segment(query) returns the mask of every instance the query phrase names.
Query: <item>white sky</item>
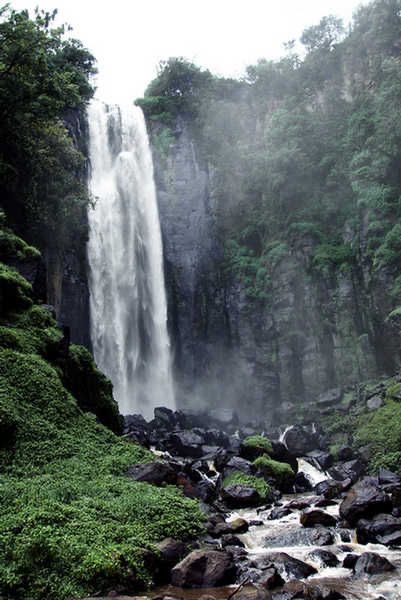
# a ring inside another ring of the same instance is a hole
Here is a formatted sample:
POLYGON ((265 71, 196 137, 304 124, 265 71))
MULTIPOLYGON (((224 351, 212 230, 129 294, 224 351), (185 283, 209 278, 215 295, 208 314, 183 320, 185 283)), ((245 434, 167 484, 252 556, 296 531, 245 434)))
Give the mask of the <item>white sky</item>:
POLYGON ((297 39, 306 27, 318 23, 321 17, 330 14, 343 18, 345 24, 350 22, 354 9, 367 0, 142 0, 43 0, 11 0, 12 8, 33 10, 37 5, 46 10, 58 9, 59 19, 73 26, 73 36, 79 39, 97 57, 99 74, 97 78, 98 96, 104 100, 116 102, 133 99, 142 95, 149 82, 156 76, 158 61, 174 56, 183 56, 217 75, 240 77, 248 64, 256 63, 258 58, 277 58, 283 55, 283 43, 291 39, 297 39))

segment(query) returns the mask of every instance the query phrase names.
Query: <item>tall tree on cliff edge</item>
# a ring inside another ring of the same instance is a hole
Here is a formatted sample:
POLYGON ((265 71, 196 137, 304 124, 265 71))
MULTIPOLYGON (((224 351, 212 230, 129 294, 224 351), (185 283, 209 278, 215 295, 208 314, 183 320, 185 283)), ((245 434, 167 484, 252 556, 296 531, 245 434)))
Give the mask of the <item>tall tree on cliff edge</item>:
POLYGON ((0 8, 0 194, 1 202, 9 218, 19 230, 29 233, 36 243, 43 246, 56 236, 59 241, 67 234, 67 229, 71 229, 75 218, 78 222, 82 207, 88 203, 86 187, 80 179, 84 158, 74 146, 62 120, 68 110, 82 108, 94 94, 89 80, 94 71, 94 58, 76 39, 66 39, 66 27, 52 27, 56 12, 51 14, 37 10, 31 19, 27 11, 15 11, 7 5, 0 8))

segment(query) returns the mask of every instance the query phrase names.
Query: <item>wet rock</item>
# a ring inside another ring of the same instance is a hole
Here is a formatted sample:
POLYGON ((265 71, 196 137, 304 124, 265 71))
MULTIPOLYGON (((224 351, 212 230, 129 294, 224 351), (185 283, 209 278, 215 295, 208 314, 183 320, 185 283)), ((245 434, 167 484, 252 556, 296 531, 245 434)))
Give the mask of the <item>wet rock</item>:
POLYGON ((258 506, 262 504, 263 500, 257 490, 252 487, 240 484, 233 484, 222 488, 221 496, 228 508, 244 508, 258 506))
POLYGON ((173 411, 166 407, 156 407, 154 410, 154 416, 156 423, 160 423, 161 428, 163 426, 167 429, 172 429, 176 426, 177 422, 176 417, 173 411))
POLYGON ((259 527, 257 526, 261 526, 265 523, 261 520, 255 519, 249 521, 249 526, 254 526, 259 527))
POLYGON ((341 445, 336 452, 337 460, 346 462, 354 459, 355 457, 355 453, 353 449, 349 446, 347 445, 341 445))
POLYGON ((251 475, 255 473, 255 468, 251 462, 241 457, 235 456, 230 459, 226 464, 224 468, 224 477, 227 477, 237 470, 247 475, 251 475))
POLYGON ((246 546, 245 545, 236 535, 230 534, 225 534, 227 535, 223 535, 221 539, 221 543, 222 547, 233 546, 235 546, 243 548, 246 546))
POLYGON ((345 557, 342 564, 342 567, 348 569, 354 569, 356 563, 359 557, 356 554, 350 553, 345 556, 345 557))
POLYGON ((203 455, 202 445, 204 444, 204 438, 192 431, 181 431, 179 432, 175 432, 169 435, 166 444, 167 449, 173 454, 184 457, 199 458, 203 455))
POLYGON ((262 585, 255 585, 251 587, 247 586, 239 590, 233 597, 236 600, 271 600, 272 596, 262 585))
POLYGON ((385 558, 376 553, 372 552, 366 552, 361 555, 356 562, 354 567, 354 571, 356 575, 381 573, 391 571, 395 569, 394 565, 385 558))
POLYGON ((291 509, 286 506, 281 506, 283 507, 277 507, 273 508, 268 517, 269 520, 277 520, 289 515, 293 512, 291 509))
POLYGON ((287 506, 292 509, 297 510, 302 510, 309 507, 313 504, 314 500, 313 496, 308 498, 297 498, 288 502, 286 506, 287 506))
POLYGON ((283 552, 276 553, 272 553, 264 556, 262 561, 269 567, 271 562, 281 575, 282 576, 292 579, 297 579, 306 578, 318 572, 314 567, 300 560, 294 558, 283 552))
POLYGON ((170 577, 170 571, 185 555, 187 551, 187 547, 183 542, 175 540, 170 537, 155 545, 159 554, 157 564, 157 568, 154 572, 155 580, 158 583, 168 582, 170 577))
POLYGON ((309 554, 309 556, 313 561, 317 561, 324 566, 329 567, 336 567, 339 563, 338 559, 334 553, 327 550, 325 550, 318 548, 320 549, 316 549, 309 554))
POLYGON ((241 518, 238 518, 234 520, 229 522, 223 522, 217 523, 212 531, 210 531, 211 535, 218 537, 223 535, 230 534, 238 535, 243 534, 247 532, 249 528, 249 524, 246 520, 241 518))
POLYGON ((287 430, 283 436, 283 442, 289 452, 296 456, 304 456, 309 452, 317 448, 318 446, 318 434, 310 432, 305 428, 299 425, 295 425, 287 430))
POLYGON ((347 529, 342 528, 338 528, 337 531, 338 535, 339 535, 342 542, 346 542, 347 543, 351 542, 351 532, 347 529))
POLYGON ((303 472, 298 472, 295 476, 294 484, 294 488, 296 492, 301 493, 312 491, 313 487, 310 481, 305 475, 303 472))
POLYGON ((328 499, 323 496, 319 497, 314 503, 314 506, 317 507, 322 508, 330 506, 333 506, 337 504, 334 500, 328 499))
POLYGON ((157 486, 161 486, 165 484, 174 485, 177 481, 177 474, 174 468, 166 462, 160 461, 155 461, 150 463, 130 466, 128 470, 128 475, 138 482, 145 482, 157 486))
POLYGON ((355 459, 339 464, 334 465, 329 471, 330 476, 334 479, 338 481, 343 481, 349 478, 354 483, 365 473, 366 467, 365 462, 360 459, 355 459))
POLYGON ((397 545, 397 539, 401 539, 401 518, 398 518, 391 515, 379 514, 374 517, 370 520, 364 519, 360 519, 357 524, 356 533, 358 542, 362 544, 373 543, 382 543, 386 545, 397 545))
POLYGON ((303 594, 302 598, 305 600, 346 600, 346 597, 340 593, 323 584, 313 585, 306 584, 308 585, 304 585, 303 594))
POLYGON ((309 452, 306 456, 309 462, 318 469, 325 471, 331 467, 334 461, 333 456, 329 452, 325 452, 318 450, 314 450, 309 452))
POLYGON ((344 500, 340 505, 339 511, 341 517, 347 521, 351 526, 355 525, 359 519, 372 517, 376 514, 390 512, 392 507, 389 496, 384 492, 380 488, 377 484, 375 479, 366 477, 352 487, 344 500))
POLYGON ((317 525, 327 526, 328 527, 335 526, 337 523, 337 519, 333 516, 323 511, 318 509, 308 508, 303 511, 300 516, 300 522, 303 527, 313 527, 317 525))
POLYGON ((234 583, 236 574, 236 569, 231 554, 225 551, 205 550, 195 550, 171 570, 171 581, 173 585, 186 588, 219 586, 234 583))
POLYGON ((266 536, 263 541, 263 545, 268 548, 287 546, 299 546, 303 545, 326 546, 334 544, 334 537, 331 531, 321 527, 311 528, 306 528, 298 527, 287 532, 283 532, 266 536))
POLYGON ((230 446, 230 439, 228 435, 224 432, 220 430, 216 429, 207 429, 204 433, 204 439, 206 444, 210 446, 215 446, 226 449, 230 446))
POLYGON ((296 457, 290 453, 283 442, 275 440, 271 440, 272 450, 271 457, 275 460, 286 463, 290 464, 290 465, 296 474, 298 469, 298 465, 296 457))

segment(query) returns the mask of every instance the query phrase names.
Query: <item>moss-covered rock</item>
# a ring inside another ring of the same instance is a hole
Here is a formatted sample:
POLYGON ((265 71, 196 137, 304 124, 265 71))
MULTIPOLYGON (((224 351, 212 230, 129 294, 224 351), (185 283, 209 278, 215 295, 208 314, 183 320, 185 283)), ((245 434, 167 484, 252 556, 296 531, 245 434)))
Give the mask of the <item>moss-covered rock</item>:
POLYGON ((249 460, 253 460, 260 456, 262 456, 265 454, 271 454, 273 450, 271 442, 268 438, 262 435, 254 435, 246 437, 242 442, 241 447, 241 456, 249 460))
POLYGON ((8 317, 11 313, 20 311, 27 308, 32 305, 32 286, 14 269, 0 262, 0 314, 1 318, 8 317))
POLYGON ((291 491, 294 480, 295 474, 291 466, 287 463, 277 461, 265 454, 265 455, 259 457, 253 462, 254 466, 258 469, 258 473, 263 475, 265 477, 272 478, 276 483, 278 488, 284 491, 291 491))
POLYGON ((258 493, 260 497, 263 501, 267 499, 271 493, 271 489, 269 485, 263 478, 245 474, 239 471, 235 471, 223 480, 223 489, 232 485, 240 485, 254 488, 258 493))

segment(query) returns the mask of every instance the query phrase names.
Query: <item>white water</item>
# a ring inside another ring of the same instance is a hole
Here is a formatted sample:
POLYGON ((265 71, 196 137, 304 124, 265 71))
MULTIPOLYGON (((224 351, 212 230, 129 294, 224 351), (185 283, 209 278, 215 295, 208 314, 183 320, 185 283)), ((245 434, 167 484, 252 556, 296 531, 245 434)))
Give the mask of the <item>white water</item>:
POLYGON ((170 349, 167 328, 167 313, 163 269, 162 245, 151 154, 143 114, 139 108, 132 106, 126 108, 108 106, 94 100, 88 108, 89 134, 89 147, 91 167, 90 189, 95 201, 95 208, 89 211, 90 232, 88 246, 91 329, 91 337, 95 359, 100 369, 106 373, 113 383, 114 395, 123 414, 141 413, 147 418, 151 417, 155 406, 174 407, 174 392, 171 372, 170 349))

